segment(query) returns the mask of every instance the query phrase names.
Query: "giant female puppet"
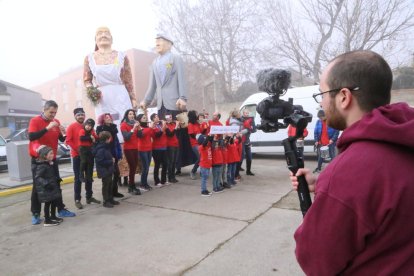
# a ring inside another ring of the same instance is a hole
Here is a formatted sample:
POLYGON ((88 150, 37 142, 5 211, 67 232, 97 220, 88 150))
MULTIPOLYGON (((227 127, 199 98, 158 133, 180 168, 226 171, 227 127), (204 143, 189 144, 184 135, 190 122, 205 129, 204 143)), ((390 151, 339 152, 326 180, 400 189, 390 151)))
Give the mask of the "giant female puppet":
MULTIPOLYGON (((84 75, 83 73, 84 84, 88 91, 96 87, 102 93, 95 104, 95 114, 97 119, 101 114, 110 113, 115 124, 119 126, 122 115, 126 110, 137 107, 136 96, 133 88, 132 75, 129 61, 125 53, 116 51, 111 48, 113 40, 110 31, 107 27, 101 27, 97 29, 95 37, 95 51, 87 56, 84 61, 84 75)), ((122 135, 118 135, 120 142, 123 142, 122 135)), ((119 130, 118 134, 122 133, 119 130)))

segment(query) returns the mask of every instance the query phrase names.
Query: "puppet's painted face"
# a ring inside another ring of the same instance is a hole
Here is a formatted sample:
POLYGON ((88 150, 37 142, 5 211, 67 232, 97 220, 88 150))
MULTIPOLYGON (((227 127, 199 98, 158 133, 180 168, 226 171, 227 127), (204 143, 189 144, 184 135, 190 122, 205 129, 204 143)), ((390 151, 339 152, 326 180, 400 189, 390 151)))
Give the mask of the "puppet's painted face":
POLYGON ((112 45, 112 37, 109 29, 105 27, 99 27, 96 32, 95 41, 98 47, 98 48, 112 45))

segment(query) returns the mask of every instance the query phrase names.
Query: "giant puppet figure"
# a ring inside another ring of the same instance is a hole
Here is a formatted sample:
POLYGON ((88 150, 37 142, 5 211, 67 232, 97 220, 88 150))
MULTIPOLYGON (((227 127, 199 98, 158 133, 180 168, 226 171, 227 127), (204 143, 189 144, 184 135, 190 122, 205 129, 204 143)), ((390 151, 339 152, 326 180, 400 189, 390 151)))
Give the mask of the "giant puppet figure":
MULTIPOLYGON (((102 93, 99 98, 95 103, 95 114, 96 118, 103 114, 108 113, 112 116, 114 123, 119 126, 120 122, 125 111, 129 109, 137 107, 136 97, 133 86, 132 75, 129 61, 125 53, 116 51, 111 48, 113 40, 110 31, 107 27, 101 27, 97 29, 95 37, 95 51, 87 56, 84 61, 84 75, 83 73, 84 84, 88 91, 95 87, 102 93)), ((121 143, 123 140, 122 135, 117 135, 121 143)))

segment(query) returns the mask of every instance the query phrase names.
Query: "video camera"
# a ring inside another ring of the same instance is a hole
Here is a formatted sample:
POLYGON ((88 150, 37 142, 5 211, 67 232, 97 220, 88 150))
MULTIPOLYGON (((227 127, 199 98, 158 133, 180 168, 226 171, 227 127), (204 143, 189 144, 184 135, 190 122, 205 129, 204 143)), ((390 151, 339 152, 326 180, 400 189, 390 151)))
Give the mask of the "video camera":
POLYGON ((287 102, 278 98, 286 93, 291 81, 291 74, 289 71, 270 68, 259 71, 257 75, 256 75, 259 91, 267 92, 270 96, 262 100, 257 106, 256 110, 260 115, 261 119, 261 123, 257 128, 265 132, 275 132, 282 128, 287 128, 289 124, 302 129, 306 128, 308 122, 311 122, 312 118, 311 114, 303 110, 302 106, 293 104, 293 100, 291 97, 287 102), (283 119, 283 123, 278 121, 283 119))
MULTIPOLYGON (((312 115, 304 110, 302 106, 293 104, 293 100, 291 97, 287 102, 278 98, 285 94, 290 84, 291 73, 288 71, 270 68, 258 72, 257 76, 257 83, 260 91, 267 92, 270 96, 264 99, 258 104, 256 109, 261 118, 261 123, 258 128, 265 132, 275 132, 282 128, 287 128, 289 124, 296 128, 296 136, 287 138, 282 141, 284 148, 287 165, 289 170, 295 175, 299 168, 304 168, 304 161, 298 151, 296 144, 297 137, 303 137, 303 132, 308 123, 312 121, 312 115), (278 121, 283 119, 283 123, 278 121)), ((307 182, 304 176, 302 175, 298 177, 298 193, 301 211, 304 216, 312 204, 307 182)))

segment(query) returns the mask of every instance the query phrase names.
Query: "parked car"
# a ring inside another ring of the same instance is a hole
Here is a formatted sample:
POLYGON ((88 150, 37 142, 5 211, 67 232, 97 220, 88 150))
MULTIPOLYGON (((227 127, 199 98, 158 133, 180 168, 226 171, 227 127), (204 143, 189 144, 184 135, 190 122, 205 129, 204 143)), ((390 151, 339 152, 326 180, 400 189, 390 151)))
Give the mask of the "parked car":
MULTIPOLYGON (((8 136, 7 135, 6 140, 7 142, 14 141, 12 142, 20 141, 24 141, 29 140, 28 132, 27 128, 23 128, 25 129, 20 129, 13 132, 8 136)), ((66 161, 70 160, 70 148, 63 142, 59 141, 58 145, 57 156, 57 160, 62 161, 66 161)))
POLYGON ((6 146, 6 141, 0 134, 0 171, 5 170, 7 170, 7 163, 6 146))

